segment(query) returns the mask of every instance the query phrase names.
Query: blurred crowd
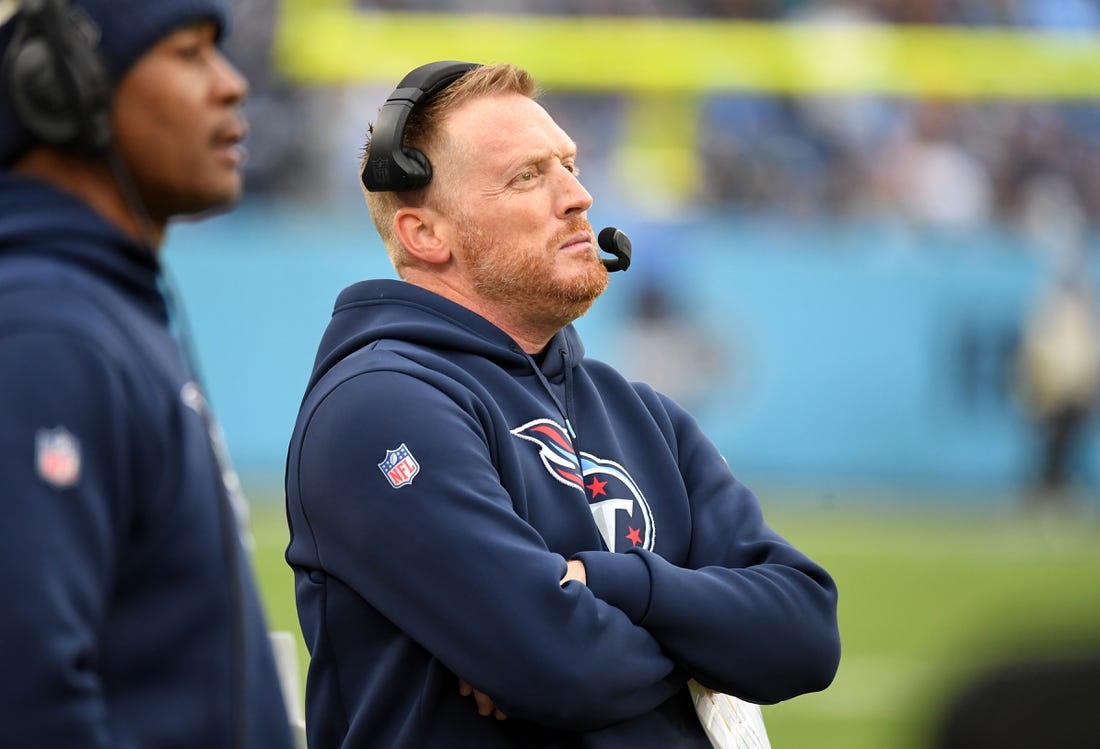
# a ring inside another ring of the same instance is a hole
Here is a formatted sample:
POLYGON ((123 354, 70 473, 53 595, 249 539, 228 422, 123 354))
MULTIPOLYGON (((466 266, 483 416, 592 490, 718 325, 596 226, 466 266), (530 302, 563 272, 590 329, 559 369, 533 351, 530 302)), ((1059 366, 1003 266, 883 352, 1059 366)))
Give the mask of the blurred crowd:
POLYGON ((976 103, 937 100, 829 99, 768 99, 743 97, 716 99, 708 104, 701 146, 707 168, 705 197, 714 208, 734 207, 802 215, 852 216, 857 218, 896 217, 924 226, 961 230, 991 223, 1007 223, 1027 232, 1044 231, 1050 214, 1057 213, 1070 229, 1100 214, 1100 117, 1088 106, 1036 102, 976 103))
MULTIPOLYGON (((666 214, 706 211, 764 213, 782 217, 884 219, 950 231, 998 224, 1049 244, 1078 243, 1100 218, 1100 112, 1091 101, 970 101, 851 96, 845 97, 722 95, 695 102, 699 119, 691 154, 692 178, 669 189, 639 189, 647 180, 645 166, 622 170, 622 136, 632 104, 628 97, 551 91, 546 103, 580 145, 586 183, 595 193, 616 195, 624 205, 653 215, 653 201, 662 202, 666 214)), ((252 193, 337 201, 359 199, 354 173, 367 127, 389 87, 297 87, 281 78, 271 59, 271 43, 278 18, 275 0, 236 0, 238 24, 229 51, 254 83, 249 119, 263 125, 252 129, 249 174, 252 193)), ((695 16, 763 20, 821 20, 1100 30, 1100 2, 1094 0, 594 0, 356 0, 362 10, 520 12, 597 15, 695 16)))

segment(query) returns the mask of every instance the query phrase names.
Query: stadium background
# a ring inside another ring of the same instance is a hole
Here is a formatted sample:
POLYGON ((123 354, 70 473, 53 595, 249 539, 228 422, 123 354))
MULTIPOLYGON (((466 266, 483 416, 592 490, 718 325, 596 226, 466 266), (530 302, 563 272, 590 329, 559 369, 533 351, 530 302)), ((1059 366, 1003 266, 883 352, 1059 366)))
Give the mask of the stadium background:
POLYGON ((1078 447, 1071 500, 1059 510, 1030 507, 1041 439, 1019 390, 1018 344, 1035 301, 1054 279, 1068 272, 1096 286, 1100 188, 1100 6, 1086 0, 757 1, 565 0, 538 2, 350 2, 346 0, 238 0, 230 54, 253 81, 248 196, 238 210, 210 221, 174 227, 165 256, 187 310, 203 373, 254 508, 257 566, 275 627, 297 631, 280 502, 286 443, 316 345, 338 290, 360 277, 393 276, 361 200, 356 169, 365 129, 397 80, 413 66, 435 58, 518 62, 544 82, 548 107, 580 146, 581 177, 594 196, 593 224, 622 227, 634 240, 635 263, 578 324, 590 353, 670 391, 694 409, 739 476, 758 492, 775 527, 827 565, 840 583, 844 661, 832 689, 765 710, 774 747, 929 747, 941 712, 968 679, 1006 657, 1093 649, 1100 626, 1099 425, 1091 420, 1078 447))

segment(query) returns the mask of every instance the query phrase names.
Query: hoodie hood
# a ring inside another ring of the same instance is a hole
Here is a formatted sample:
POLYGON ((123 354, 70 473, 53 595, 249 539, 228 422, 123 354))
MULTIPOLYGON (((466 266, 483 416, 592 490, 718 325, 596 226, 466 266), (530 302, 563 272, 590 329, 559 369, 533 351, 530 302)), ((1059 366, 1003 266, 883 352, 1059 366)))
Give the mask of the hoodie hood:
POLYGON ((0 173, 0 259, 17 255, 32 256, 48 255, 79 265, 125 289, 166 320, 167 312, 158 284, 160 266, 152 250, 133 241, 89 208, 85 203, 43 182, 7 173, 0 173))
POLYGON ((532 374, 532 369, 554 382, 563 376, 567 367, 576 366, 584 356, 583 344, 572 325, 567 326, 550 341, 539 365, 509 335, 481 316, 433 292, 403 281, 384 279, 361 282, 348 287, 338 296, 331 321, 321 341, 310 382, 310 388, 338 362, 355 351, 380 341, 392 339, 435 350, 445 355, 470 354, 484 358, 515 374, 532 374))

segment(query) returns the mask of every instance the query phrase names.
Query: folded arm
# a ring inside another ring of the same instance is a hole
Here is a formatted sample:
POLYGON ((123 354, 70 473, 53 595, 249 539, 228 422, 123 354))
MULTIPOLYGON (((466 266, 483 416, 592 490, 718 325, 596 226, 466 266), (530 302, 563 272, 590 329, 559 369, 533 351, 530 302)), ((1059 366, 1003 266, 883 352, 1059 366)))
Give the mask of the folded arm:
POLYGON ((588 585, 597 597, 617 607, 656 638, 664 650, 703 685, 758 703, 773 703, 806 692, 822 690, 830 683, 838 666, 840 650, 836 608, 838 591, 827 572, 765 525, 757 498, 735 479, 719 453, 685 412, 663 398, 660 407, 669 413, 668 431, 691 507, 692 540, 685 558, 674 563, 656 554, 641 550, 617 554, 597 551, 583 552, 575 557, 584 563, 588 585))

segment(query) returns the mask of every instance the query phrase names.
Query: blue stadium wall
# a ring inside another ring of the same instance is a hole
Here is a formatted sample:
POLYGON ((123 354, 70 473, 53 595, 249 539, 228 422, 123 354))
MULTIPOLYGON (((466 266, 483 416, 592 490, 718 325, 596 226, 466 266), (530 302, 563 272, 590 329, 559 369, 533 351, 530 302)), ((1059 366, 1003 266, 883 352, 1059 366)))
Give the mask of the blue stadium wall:
MULTIPOLYGON (((645 375, 628 351, 637 327, 636 295, 645 287, 659 285, 672 301, 683 336, 709 342, 722 361, 706 389, 690 396, 693 408, 738 475, 751 482, 783 485, 825 494, 857 485, 895 487, 914 494, 938 490, 993 496, 1028 484, 1036 469, 1038 438, 1013 387, 1015 349, 1022 321, 1049 273, 1038 252, 1005 233, 912 232, 896 225, 810 224, 760 218, 715 220, 675 224, 615 219, 633 240, 636 261, 628 272, 613 276, 609 291, 578 324, 590 356, 614 362, 632 374, 645 375)), ((233 213, 200 223, 180 223, 172 229, 165 257, 188 315, 202 373, 242 475, 267 482, 281 480, 286 445, 318 341, 339 290, 357 279, 394 276, 366 212, 323 212, 250 202, 233 213)), ((1100 430, 1093 421, 1082 449, 1081 475, 1095 486, 1100 476, 1100 430)), ((690 375, 702 365, 686 346, 679 365, 690 375)))

